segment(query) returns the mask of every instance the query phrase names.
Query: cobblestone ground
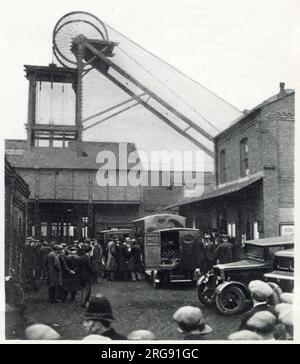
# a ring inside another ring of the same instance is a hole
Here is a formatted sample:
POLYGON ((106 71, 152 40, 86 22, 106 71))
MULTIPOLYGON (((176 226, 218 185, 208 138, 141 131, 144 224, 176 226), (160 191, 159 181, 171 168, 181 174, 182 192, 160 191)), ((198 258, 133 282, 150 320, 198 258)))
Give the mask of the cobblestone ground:
MULTIPOLYGON (((235 331, 239 323, 240 317, 236 315, 228 317, 220 314, 214 307, 204 307, 199 303, 196 293, 196 288, 182 284, 161 289, 154 289, 148 281, 132 282, 108 282, 104 280, 93 286, 92 294, 101 293, 107 296, 111 302, 116 321, 115 326, 118 331, 126 335, 132 331, 138 329, 148 329, 155 333, 158 340, 180 340, 182 337, 172 319, 173 314, 177 308, 183 305, 192 305, 201 307, 208 323, 213 327, 214 331, 209 335, 209 339, 218 340, 226 339, 229 333, 235 331)), ((26 311, 26 315, 30 321, 47 324, 51 326, 57 330, 65 340, 81 340, 86 334, 82 326, 82 320, 85 309, 81 308, 79 294, 74 303, 60 303, 52 305, 47 304, 47 287, 41 282, 39 292, 27 293, 27 297, 28 307, 26 311)))

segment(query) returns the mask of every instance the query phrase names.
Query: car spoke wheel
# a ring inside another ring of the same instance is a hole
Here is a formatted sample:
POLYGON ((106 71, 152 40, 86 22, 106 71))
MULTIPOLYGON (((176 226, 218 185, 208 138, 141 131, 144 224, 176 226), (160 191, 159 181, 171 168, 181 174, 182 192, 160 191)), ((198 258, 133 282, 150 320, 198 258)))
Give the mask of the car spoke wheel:
POLYGON ((219 311, 224 314, 227 315, 235 314, 240 312, 244 309, 245 305, 245 295, 241 289, 235 286, 230 286, 232 287, 225 288, 216 298, 216 305, 219 311))
POLYGON ((207 306, 210 306, 214 304, 215 302, 215 288, 211 287, 207 287, 205 284, 201 284, 198 288, 197 295, 198 293, 198 298, 201 303, 207 306))

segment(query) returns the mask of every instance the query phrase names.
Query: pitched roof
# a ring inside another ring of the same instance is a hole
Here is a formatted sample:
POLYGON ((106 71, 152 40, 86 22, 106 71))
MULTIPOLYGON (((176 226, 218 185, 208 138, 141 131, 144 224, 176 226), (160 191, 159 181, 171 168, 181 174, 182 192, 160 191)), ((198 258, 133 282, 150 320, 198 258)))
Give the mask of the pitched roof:
MULTIPOLYGON (((136 146, 132 143, 88 142, 71 141, 68 148, 31 147, 33 148, 28 150, 26 140, 6 140, 5 143, 6 157, 13 166, 18 168, 57 169, 98 169, 102 164, 97 162, 97 156, 99 152, 104 152, 113 153, 116 159, 116 168, 119 169, 119 157, 124 155, 121 150, 127 148, 127 156, 132 152, 136 152, 136 146)), ((128 168, 130 168, 135 164, 128 164, 128 168)), ((127 169, 122 166, 120 169, 127 169)))
POLYGON ((234 120, 229 126, 220 133, 214 137, 214 140, 218 139, 221 135, 225 134, 233 128, 239 123, 253 114, 257 111, 258 111, 263 107, 271 104, 282 99, 295 93, 295 89, 286 89, 284 93, 274 95, 267 99, 250 110, 248 110, 244 111, 243 115, 234 120))

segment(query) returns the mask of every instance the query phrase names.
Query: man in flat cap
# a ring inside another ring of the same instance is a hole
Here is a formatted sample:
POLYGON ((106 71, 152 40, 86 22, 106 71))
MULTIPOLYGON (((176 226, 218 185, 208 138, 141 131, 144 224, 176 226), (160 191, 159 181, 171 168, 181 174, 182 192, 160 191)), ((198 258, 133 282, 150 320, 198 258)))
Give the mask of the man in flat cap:
POLYGON ((261 336, 254 332, 249 330, 240 330, 242 331, 235 332, 231 334, 228 336, 228 340, 242 340, 246 341, 255 340, 261 340, 263 339, 262 336, 261 336))
POLYGON ((241 323, 239 328, 240 330, 247 329, 247 322, 256 312, 263 311, 269 311, 277 318, 278 314, 272 306, 268 305, 267 301, 273 292, 272 288, 266 283, 262 281, 258 280, 254 280, 249 283, 248 287, 250 291, 253 303, 253 307, 249 311, 245 312, 241 319, 241 323))
POLYGON ((252 316, 250 318, 246 323, 248 330, 252 331, 256 333, 261 336, 262 336, 263 340, 274 340, 274 331, 276 324, 277 320, 275 316, 269 311, 260 311, 258 312, 257 312, 252 316))
POLYGON ((293 340, 294 323, 293 322, 293 309, 291 304, 291 307, 288 309, 282 310, 279 315, 278 321, 285 326, 286 335, 286 339, 289 340, 293 340))
POLYGON ((128 340, 154 340, 156 339, 154 334, 150 331, 146 330, 134 330, 136 331, 132 331, 127 337, 128 340))
POLYGON ((25 332, 25 336, 27 340, 56 340, 60 339, 60 335, 53 329, 49 326, 42 324, 34 324, 26 328, 25 332))
POLYGON ((213 331, 211 327, 205 323, 205 318, 204 320, 203 314, 200 308, 191 306, 183 306, 174 313, 173 318, 178 326, 178 331, 184 335, 184 340, 205 340, 205 336, 213 331))
POLYGON ((233 260, 233 247, 231 243, 229 242, 229 238, 227 234, 222 234, 221 237, 222 238, 221 243, 217 246, 215 254, 216 254, 216 258, 218 263, 222 264, 231 263, 233 260))

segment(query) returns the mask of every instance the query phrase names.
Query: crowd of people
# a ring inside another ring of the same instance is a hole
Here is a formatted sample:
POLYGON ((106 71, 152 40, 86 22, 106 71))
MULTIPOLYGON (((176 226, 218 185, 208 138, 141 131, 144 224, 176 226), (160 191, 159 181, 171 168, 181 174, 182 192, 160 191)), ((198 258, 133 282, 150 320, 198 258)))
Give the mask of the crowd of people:
POLYGON ((81 292, 81 306, 85 308, 91 294, 92 285, 98 282, 99 277, 112 281, 118 280, 135 281, 142 279, 142 255, 141 248, 137 241, 125 235, 121 238, 113 235, 106 246, 103 241, 95 240, 83 240, 79 241, 75 240, 70 244, 58 244, 54 241, 50 243, 43 239, 39 241, 31 237, 28 238, 24 250, 25 267, 30 280, 35 284, 39 279, 46 280, 49 288, 48 303, 53 304, 59 302, 74 302, 78 291, 81 292))
MULTIPOLYGON (((92 285, 97 282, 100 277, 111 281, 119 280, 134 281, 141 279, 143 260, 140 242, 126 236, 120 237, 112 235, 107 244, 102 241, 95 240, 75 241, 68 245, 64 244, 48 243, 44 240, 38 242, 31 238, 27 239, 26 246, 30 254, 36 257, 35 264, 30 264, 31 274, 37 279, 46 279, 49 289, 48 303, 52 304, 59 302, 73 302, 78 292, 81 291, 81 306, 86 308, 83 324, 87 334, 82 340, 156 340, 156 334, 144 328, 136 330, 126 335, 118 333, 114 327, 115 320, 109 299, 101 294, 92 295, 92 285)), ((293 340, 293 293, 282 293, 280 297, 280 303, 274 307, 269 304, 271 298, 274 293, 272 286, 258 279, 250 282, 248 287, 252 297, 252 308, 242 315, 240 325, 237 331, 230 334, 227 340, 293 340)), ((228 263, 234 260, 234 243, 225 233, 213 232, 205 232, 199 236, 203 259, 200 272, 204 273, 217 263, 228 263)), ((173 319, 183 340, 209 340, 214 328, 207 323, 200 307, 182 306, 174 313, 173 319)), ((29 340, 57 340, 61 338, 60 334, 52 327, 42 324, 34 324, 27 327, 25 331, 25 337, 29 340)))
MULTIPOLYGON (((249 289, 252 295, 253 303, 252 308, 243 314, 238 331, 232 333, 228 336, 228 340, 293 340, 293 293, 282 293, 280 296, 280 303, 273 307, 268 304, 268 300, 271 296, 273 292, 271 287, 263 281, 256 280, 249 283, 249 289)), ((146 329, 141 329, 135 330, 126 335, 117 332, 114 326, 115 319, 113 313, 112 307, 107 297, 100 294, 91 297, 83 319, 83 325, 86 330, 86 336, 81 340, 92 341, 129 340, 156 340, 156 334, 146 329)), ((181 335, 181 340, 209 340, 211 334, 214 330, 206 321, 201 308, 190 306, 182 306, 174 313, 173 318, 181 335)), ((40 324, 35 324, 26 328, 25 333, 27 340, 56 340, 60 339, 60 334, 52 328, 46 325, 40 324)))

